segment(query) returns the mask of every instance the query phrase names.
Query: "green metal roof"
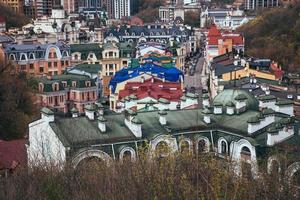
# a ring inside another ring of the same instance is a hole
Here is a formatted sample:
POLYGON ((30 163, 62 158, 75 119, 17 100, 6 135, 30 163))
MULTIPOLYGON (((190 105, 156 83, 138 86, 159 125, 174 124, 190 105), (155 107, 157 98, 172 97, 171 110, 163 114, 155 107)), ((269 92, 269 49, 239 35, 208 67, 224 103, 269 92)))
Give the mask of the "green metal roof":
POLYGON ((245 101, 246 99, 247 108, 253 110, 259 110, 259 103, 257 99, 250 93, 248 91, 236 89, 226 89, 221 92, 214 98, 213 103, 214 106, 214 103, 223 104, 221 105, 226 106, 226 104, 234 100, 236 97, 241 95, 242 93, 243 98, 246 97, 245 101))
POLYGON ((277 98, 273 95, 262 95, 264 96, 259 96, 258 99, 262 101, 276 100, 277 98))
POLYGON ((170 102, 170 101, 164 98, 159 98, 158 102, 165 104, 169 104, 170 102))
POLYGON ((94 74, 98 74, 102 69, 101 65, 99 64, 79 64, 73 67, 75 68, 72 69, 75 69, 89 73, 94 74))
POLYGON ((292 105, 293 103, 293 101, 289 100, 280 100, 276 102, 276 105, 281 106, 288 105, 292 105))

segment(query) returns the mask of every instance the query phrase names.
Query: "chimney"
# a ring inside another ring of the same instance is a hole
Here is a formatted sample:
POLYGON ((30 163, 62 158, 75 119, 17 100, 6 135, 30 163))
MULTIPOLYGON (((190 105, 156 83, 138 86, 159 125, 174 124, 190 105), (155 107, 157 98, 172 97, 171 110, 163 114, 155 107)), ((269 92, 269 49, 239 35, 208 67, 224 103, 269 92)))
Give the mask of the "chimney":
POLYGON ((161 110, 158 112, 159 116, 159 121, 161 125, 166 125, 167 123, 166 118, 167 112, 165 110, 161 110))
POLYGON ((101 115, 100 115, 97 120, 98 120, 98 127, 101 132, 106 132, 106 124, 107 120, 101 115))
POLYGON ((79 113, 77 109, 76 109, 74 106, 71 110, 72 117, 74 118, 78 117, 78 113, 79 113))
POLYGON ((243 113, 245 110, 246 112, 246 102, 247 98, 246 95, 242 94, 240 94, 235 97, 236 105, 235 103, 236 110, 238 114, 243 113))
POLYGON ((210 105, 209 99, 209 95, 206 93, 205 95, 204 93, 202 97, 203 101, 202 100, 203 107, 209 107, 210 105))
POLYGON ((229 115, 233 115, 234 113, 234 108, 235 106, 233 102, 228 102, 226 105, 226 113, 229 115))
POLYGON ((217 115, 220 114, 222 114, 222 108, 223 104, 218 102, 214 102, 213 107, 213 113, 217 115))
POLYGON ((202 112, 203 116, 204 114, 203 120, 206 124, 210 124, 211 122, 210 114, 212 114, 212 113, 209 109, 205 108, 202 112))
POLYGON ((95 113, 97 109, 97 106, 94 104, 87 104, 89 105, 85 105, 85 114, 90 120, 94 120, 95 118, 95 113))
POLYGON ((41 119, 44 120, 44 121, 49 123, 50 122, 54 122, 54 117, 55 119, 54 114, 54 112, 48 108, 44 107, 41 109, 41 119))
POLYGON ((98 101, 95 103, 98 109, 99 116, 100 115, 104 115, 104 106, 100 103, 102 102, 98 101))
POLYGON ((130 130, 137 138, 141 138, 142 136, 142 124, 141 120, 137 117, 137 113, 134 111, 130 109, 126 110, 125 111, 125 121, 124 119, 125 124, 130 130))

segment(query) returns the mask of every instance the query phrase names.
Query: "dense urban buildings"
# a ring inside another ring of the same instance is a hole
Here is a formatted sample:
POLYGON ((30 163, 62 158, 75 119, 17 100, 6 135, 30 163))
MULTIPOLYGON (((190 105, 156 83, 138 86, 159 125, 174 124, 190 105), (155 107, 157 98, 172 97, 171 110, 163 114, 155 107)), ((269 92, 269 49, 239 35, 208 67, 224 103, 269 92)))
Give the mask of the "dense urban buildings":
MULTIPOLYGON (((0 16, 0 76, 6 69, 8 84, 0 88, 11 89, 11 94, 1 94, 0 103, 7 101, 5 105, 10 109, 23 106, 30 101, 30 106, 40 111, 40 117, 27 115, 27 110, 23 114, 26 121, 22 127, 24 133, 14 141, 3 141, 0 134, 0 178, 9 176, 22 167, 51 166, 60 172, 69 166, 80 171, 84 163, 101 161, 101 167, 109 166, 112 161, 123 163, 125 159, 133 162, 141 158, 140 149, 144 149, 146 158, 162 161, 164 158, 186 152, 195 159, 207 154, 225 164, 236 176, 258 178, 263 174, 272 174, 274 170, 290 183, 299 176, 300 166, 298 151, 284 147, 300 148, 299 122, 300 110, 300 75, 289 70, 282 62, 283 53, 275 49, 268 49, 269 56, 264 56, 262 50, 248 51, 249 46, 266 41, 280 45, 289 34, 281 35, 280 41, 276 41, 274 36, 265 35, 257 41, 248 42, 249 36, 241 31, 250 24, 260 23, 265 15, 255 16, 257 10, 281 6, 279 1, 248 0, 229 5, 219 2, 188 0, 169 0, 164 5, 159 2, 154 6, 149 1, 150 8, 140 2, 129 0, 67 0, 57 1, 47 0, 25 1, 0 1, 19 13, 23 13, 31 19, 21 27, 14 27, 11 19, 4 14, 0 16), (13 94, 19 84, 29 89, 21 95, 13 94), (291 161, 286 162, 278 156, 278 152, 294 157, 291 161), (145 18, 153 12, 156 16, 150 19, 145 18), (10 100, 15 96, 20 98, 16 100, 10 100)), ((16 112, 3 123, 8 123, 23 113, 16 112)), ((292 33, 297 38, 298 19, 292 33)), ((288 22, 277 34, 284 32, 289 26, 288 22)), ((250 33, 266 32, 267 26, 260 31, 254 30, 250 33)), ((290 45, 297 52, 297 41, 290 45)), ((0 106, 0 117, 6 116, 2 111, 0 106)), ((278 28, 272 22, 268 27, 278 28)))

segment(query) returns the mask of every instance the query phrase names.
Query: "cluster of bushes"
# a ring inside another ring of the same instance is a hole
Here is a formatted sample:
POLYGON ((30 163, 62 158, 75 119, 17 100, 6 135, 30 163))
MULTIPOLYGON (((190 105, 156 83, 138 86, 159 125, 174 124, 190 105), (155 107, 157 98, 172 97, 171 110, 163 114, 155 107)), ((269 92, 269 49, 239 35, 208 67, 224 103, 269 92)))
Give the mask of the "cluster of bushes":
POLYGON ((66 168, 63 170, 42 167, 31 169, 29 173, 25 170, 21 170, 8 178, 0 180, 0 199, 51 199, 55 200, 64 199, 171 199, 228 199, 232 200, 245 199, 299 199, 296 189, 288 186, 275 175, 262 174, 256 179, 236 176, 227 163, 222 160, 210 155, 206 154, 194 156, 187 154, 183 154, 176 157, 161 158, 157 160, 141 159, 135 162, 131 162, 127 160, 112 163, 108 166, 96 159, 92 159, 82 164, 75 170, 71 168, 66 168))

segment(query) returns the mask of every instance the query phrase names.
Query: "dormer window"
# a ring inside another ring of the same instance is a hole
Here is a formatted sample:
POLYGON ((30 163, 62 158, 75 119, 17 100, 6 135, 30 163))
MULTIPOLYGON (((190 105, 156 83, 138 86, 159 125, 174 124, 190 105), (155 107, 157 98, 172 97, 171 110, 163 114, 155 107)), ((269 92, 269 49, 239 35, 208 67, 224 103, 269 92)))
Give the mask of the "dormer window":
POLYGON ((35 58, 34 53, 30 53, 29 55, 29 59, 32 60, 36 59, 35 58))
POLYGON ((53 91, 59 91, 59 84, 57 83, 53 83, 52 85, 53 91))
POLYGON ((63 86, 64 88, 67 87, 67 81, 62 81, 63 86))
POLYGON ((150 35, 153 36, 154 35, 153 32, 150 32, 150 35))
POLYGON ((76 87, 76 81, 72 81, 72 87, 76 87))
POLYGON ((156 34, 158 37, 160 35, 158 31, 156 34))
POLYGON ((20 60, 23 61, 27 60, 26 57, 26 56, 23 52, 20 57, 20 60))
POLYGON ((91 87, 91 81, 86 81, 86 87, 91 87))
POLYGON ((44 88, 44 84, 43 83, 39 83, 39 92, 43 92, 44 88))
POLYGON ((17 60, 15 58, 15 54, 10 54, 9 59, 12 60, 17 60))
POLYGON ((142 31, 141 36, 144 36, 144 32, 143 33, 142 31))
POLYGON ((135 33, 132 33, 132 36, 135 36, 135 33))

